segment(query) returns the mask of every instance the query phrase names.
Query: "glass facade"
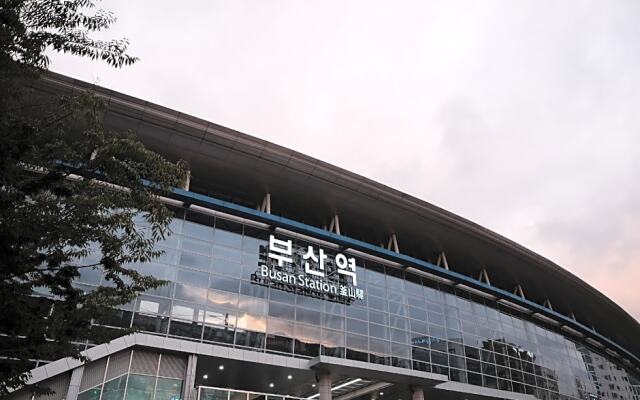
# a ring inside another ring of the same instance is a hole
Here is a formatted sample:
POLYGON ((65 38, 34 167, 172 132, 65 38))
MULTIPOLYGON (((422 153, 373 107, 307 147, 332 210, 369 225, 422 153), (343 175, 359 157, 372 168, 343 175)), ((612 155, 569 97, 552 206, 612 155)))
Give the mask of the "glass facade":
MULTIPOLYGON (((271 231, 253 225, 177 209, 171 228, 174 234, 160 244, 164 254, 153 263, 131 266, 139 271, 170 281, 167 285, 148 292, 112 316, 96 322, 113 328, 133 326, 145 332, 287 355, 309 358, 320 354, 442 374, 458 382, 534 395, 540 399, 593 398, 640 400, 635 390, 640 380, 591 349, 566 337, 556 329, 529 320, 518 312, 488 300, 367 259, 357 258, 358 287, 364 289, 364 299, 356 299, 350 304, 342 304, 257 284, 250 279, 260 264, 260 248, 267 245, 271 231)), ((128 399, 149 399, 150 383, 131 374, 126 391, 128 399)), ((108 284, 98 271, 84 270, 78 285, 87 290, 98 284, 108 284)), ((124 392, 119 381, 105 385, 102 394, 121 399, 124 392)), ((172 398, 172 389, 156 384, 155 399, 172 398)), ((294 246, 306 248, 311 243, 292 237, 294 246)), ((88 391, 82 394, 90 400, 95 395, 88 391)))

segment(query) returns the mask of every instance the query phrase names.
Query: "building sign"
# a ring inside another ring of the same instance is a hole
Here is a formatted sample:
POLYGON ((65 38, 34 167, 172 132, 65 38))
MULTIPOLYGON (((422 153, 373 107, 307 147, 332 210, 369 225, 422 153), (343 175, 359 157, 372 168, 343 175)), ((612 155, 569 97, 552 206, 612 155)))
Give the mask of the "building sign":
POLYGON ((356 271, 356 259, 339 252, 335 253, 314 245, 294 246, 292 239, 280 239, 270 234, 268 246, 260 246, 260 259, 258 268, 252 276, 253 283, 324 299, 344 303, 350 303, 354 300, 364 298, 364 291, 358 287, 356 271))

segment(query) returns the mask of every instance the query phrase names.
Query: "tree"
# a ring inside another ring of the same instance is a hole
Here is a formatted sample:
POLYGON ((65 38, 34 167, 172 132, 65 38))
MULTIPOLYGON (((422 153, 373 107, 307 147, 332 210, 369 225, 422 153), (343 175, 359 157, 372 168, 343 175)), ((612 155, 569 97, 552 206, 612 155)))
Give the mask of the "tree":
POLYGON ((90 34, 109 27, 115 20, 112 14, 94 9, 91 0, 2 0, 0 8, 0 192, 0 303, 3 307, 0 322, 0 397, 26 383, 33 360, 52 360, 67 356, 81 357, 74 342, 90 341, 98 344, 113 337, 113 333, 93 325, 90 321, 132 300, 142 291, 163 284, 160 280, 140 274, 130 267, 134 263, 146 262, 159 255, 154 243, 168 235, 171 214, 158 197, 181 183, 186 171, 181 163, 171 163, 144 147, 133 134, 105 131, 103 124, 104 102, 88 92, 74 97, 53 98, 34 95, 31 83, 47 71, 48 59, 45 52, 49 49, 105 61, 115 67, 131 64, 138 60, 126 54, 127 40, 101 41, 91 39, 90 34), (108 284, 86 294, 73 283, 84 269, 101 269, 108 284), (88 263, 82 261, 90 254, 97 255, 97 261, 88 263))

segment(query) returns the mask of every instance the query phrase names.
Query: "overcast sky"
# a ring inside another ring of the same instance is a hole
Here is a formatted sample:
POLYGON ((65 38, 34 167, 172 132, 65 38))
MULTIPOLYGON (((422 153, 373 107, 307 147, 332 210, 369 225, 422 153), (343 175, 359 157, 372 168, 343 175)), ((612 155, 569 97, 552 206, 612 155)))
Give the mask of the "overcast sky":
POLYGON ((640 1, 476 1, 261 1, 211 1, 193 2, 124 0, 100 2, 102 8, 113 11, 120 18, 105 37, 131 39, 130 53, 142 59, 136 65, 119 70, 79 58, 53 55, 51 69, 224 125, 294 149, 371 178, 459 214, 529 247, 586 280, 640 320, 640 22, 640 1))

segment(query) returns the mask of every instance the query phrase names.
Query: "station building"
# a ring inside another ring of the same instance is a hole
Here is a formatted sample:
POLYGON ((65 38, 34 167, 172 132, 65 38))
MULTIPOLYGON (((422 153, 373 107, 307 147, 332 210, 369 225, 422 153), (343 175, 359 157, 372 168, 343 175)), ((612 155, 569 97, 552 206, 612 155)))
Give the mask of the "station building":
MULTIPOLYGON (((47 360, 32 370, 31 385, 48 385, 54 392, 41 400, 241 400, 257 399, 380 400, 582 399, 640 400, 640 324, 618 305, 574 275, 541 256, 485 228, 421 200, 303 154, 233 130, 111 90, 51 73, 38 84, 38 90, 53 94, 68 94, 91 89, 108 101, 107 127, 134 131, 148 147, 172 160, 187 160, 191 173, 190 183, 163 200, 174 212, 171 236, 158 245, 165 253, 154 262, 131 267, 171 282, 166 286, 147 292, 112 317, 94 322, 116 329, 135 327, 138 332, 101 345, 85 344, 86 363, 73 359, 47 360)), ((88 291, 104 282, 99 270, 85 270, 76 285, 88 291)), ((30 392, 24 389, 10 394, 11 399, 30 400, 30 392)))

